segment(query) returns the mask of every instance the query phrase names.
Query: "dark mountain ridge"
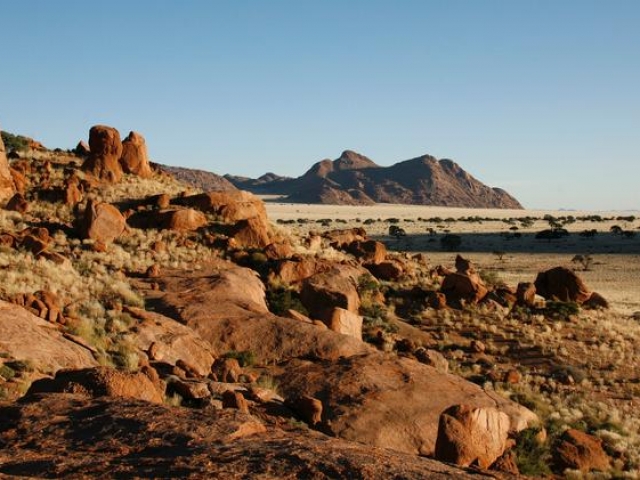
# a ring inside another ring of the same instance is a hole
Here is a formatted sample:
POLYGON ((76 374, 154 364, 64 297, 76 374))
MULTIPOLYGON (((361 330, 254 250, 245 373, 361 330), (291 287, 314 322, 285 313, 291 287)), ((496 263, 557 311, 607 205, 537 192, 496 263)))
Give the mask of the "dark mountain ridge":
POLYGON ((378 165, 370 159, 348 149, 333 161, 326 159, 316 163, 304 174, 297 178, 281 177, 271 173, 254 180, 228 175, 224 177, 238 188, 261 194, 278 194, 287 196, 287 201, 303 203, 353 204, 393 203, 457 207, 523 209, 517 200, 503 189, 489 187, 476 179, 449 158, 439 160, 432 156, 425 155, 384 167, 378 165))

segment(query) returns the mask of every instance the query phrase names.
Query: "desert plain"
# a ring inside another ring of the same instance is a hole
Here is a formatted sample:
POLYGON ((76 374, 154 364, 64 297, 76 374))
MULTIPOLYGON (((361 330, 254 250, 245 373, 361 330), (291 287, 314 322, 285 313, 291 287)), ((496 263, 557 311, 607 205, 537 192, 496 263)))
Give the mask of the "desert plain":
POLYGON ((363 227, 370 236, 385 243, 390 250, 427 253, 431 265, 452 265, 458 252, 473 261, 482 270, 492 271, 508 285, 534 280, 537 272, 561 265, 577 269, 588 285, 610 301, 612 310, 623 315, 632 315, 640 310, 640 211, 524 210, 485 209, 408 205, 379 204, 372 206, 329 205, 281 203, 277 196, 263 196, 269 217, 275 223, 297 234, 341 228, 363 227), (576 220, 563 223, 563 227, 571 234, 567 237, 550 240, 534 238, 537 233, 550 227, 546 218, 562 219, 571 218, 576 220), (438 239, 448 232, 462 236, 461 247, 454 252, 443 251, 438 239), (587 269, 572 260, 577 255, 591 255, 592 261, 587 269), (396 224, 405 230, 406 236, 396 238, 388 234, 391 224, 396 224), (616 226, 635 235, 622 235, 611 232, 616 226), (586 237, 579 234, 596 229, 596 235, 586 237), (521 219, 534 219, 529 225, 523 226, 521 219), (519 232, 522 236, 514 237, 514 232, 519 232), (473 218, 482 220, 468 221, 473 218))

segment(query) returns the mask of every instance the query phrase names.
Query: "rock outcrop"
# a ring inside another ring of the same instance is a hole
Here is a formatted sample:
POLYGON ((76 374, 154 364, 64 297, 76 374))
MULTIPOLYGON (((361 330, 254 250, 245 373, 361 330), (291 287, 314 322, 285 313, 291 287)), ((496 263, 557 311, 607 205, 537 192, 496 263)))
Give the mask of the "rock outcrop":
POLYGON ((435 448, 435 458, 450 463, 462 466, 469 466, 475 463, 482 469, 487 469, 502 455, 508 446, 508 435, 510 428, 510 421, 508 415, 493 407, 481 407, 473 408, 467 405, 456 405, 445 410, 440 417, 438 432, 435 448))
POLYGON ((583 281, 576 273, 569 269, 564 267, 556 267, 539 273, 534 282, 536 293, 549 300, 553 300, 583 304, 596 308, 601 307, 607 308, 608 304, 604 298, 595 292, 591 292, 583 281))
POLYGON ((123 172, 119 161, 122 155, 123 148, 119 132, 115 128, 102 125, 97 125, 90 129, 89 139, 90 153, 82 166, 83 171, 90 173, 98 179, 113 183, 121 180, 123 172))
POLYGON ((141 372, 133 373, 122 372, 109 367, 94 367, 77 370, 64 370, 58 371, 53 379, 41 379, 32 384, 27 394, 48 393, 71 393, 95 397, 108 396, 142 400, 160 405, 163 401, 163 393, 158 386, 148 377, 141 372))
POLYGON ((87 204, 83 217, 79 221, 79 228, 82 238, 89 239, 108 244, 120 236, 126 228, 126 222, 123 216, 117 208, 112 205, 105 203, 96 203, 90 199, 87 204))
POLYGON ((122 142, 122 153, 120 159, 120 164, 124 172, 136 175, 145 178, 151 177, 153 173, 149 162, 146 144, 144 137, 139 133, 131 131, 127 137, 122 142))
POLYGON ((84 347, 70 336, 66 336, 58 329, 56 325, 34 315, 24 308, 0 300, 0 350, 10 358, 21 360, 29 360, 37 370, 45 372, 55 372, 61 369, 80 368, 95 366, 97 363, 89 349, 84 347))
POLYGON ((17 404, 0 407, 0 476, 39 478, 51 477, 53 471, 58 478, 84 477, 91 478, 258 478, 266 480, 308 478, 323 480, 339 478, 358 478, 364 480, 380 480, 394 478, 409 480, 442 479, 481 480, 495 477, 477 472, 472 473, 429 459, 386 451, 327 437, 317 432, 299 429, 282 429, 236 409, 200 410, 167 407, 137 400, 104 397, 91 399, 71 394, 40 394, 27 397, 17 404))
POLYGON ((473 408, 492 407, 508 416, 510 428, 514 431, 522 430, 536 420, 536 416, 526 408, 508 401, 493 393, 453 375, 443 373, 431 367, 415 361, 375 352, 364 355, 353 356, 336 361, 311 362, 302 360, 293 360, 281 366, 276 373, 276 378, 285 397, 300 397, 304 395, 319 399, 323 405, 323 423, 318 428, 341 438, 407 453, 430 456, 434 454, 441 412, 453 405, 466 404, 473 408))

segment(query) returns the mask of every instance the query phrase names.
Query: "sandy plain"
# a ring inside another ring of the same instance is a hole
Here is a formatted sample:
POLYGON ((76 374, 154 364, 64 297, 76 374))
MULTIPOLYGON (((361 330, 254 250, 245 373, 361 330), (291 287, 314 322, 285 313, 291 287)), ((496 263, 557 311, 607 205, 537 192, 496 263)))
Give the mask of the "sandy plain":
POLYGON ((362 226, 370 237, 385 242, 390 250, 427 253, 430 265, 453 266, 457 252, 473 261, 479 269, 493 272, 508 285, 516 286, 519 281, 533 281, 538 272, 556 266, 566 266, 576 269, 591 290, 599 292, 609 300, 613 311, 625 316, 640 312, 640 211, 577 211, 472 209, 425 206, 379 204, 372 206, 318 205, 283 203, 276 197, 264 197, 269 217, 280 228, 304 235, 311 231, 321 232, 330 229, 362 226), (548 240, 535 239, 535 234, 550 227, 548 217, 575 220, 561 223, 570 235, 560 239, 548 240), (439 239, 448 232, 463 238, 460 248, 454 252, 443 251, 439 239), (583 271, 582 266, 571 261, 578 254, 591 256, 592 260, 589 270, 583 271), (392 223, 406 230, 406 236, 397 238, 387 234, 392 223), (579 234, 588 230, 597 230, 596 234, 589 238, 579 234), (614 225, 630 234, 624 235, 612 233, 614 225), (528 217, 533 220, 528 224, 521 221, 528 217))

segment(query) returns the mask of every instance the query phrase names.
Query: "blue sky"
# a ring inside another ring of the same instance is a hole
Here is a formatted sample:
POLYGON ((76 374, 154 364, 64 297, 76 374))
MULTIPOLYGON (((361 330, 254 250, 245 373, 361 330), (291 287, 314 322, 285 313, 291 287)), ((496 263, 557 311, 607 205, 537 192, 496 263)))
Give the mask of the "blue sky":
POLYGON ((153 161, 254 177, 269 171, 297 177, 318 160, 338 157, 344 148, 359 151, 383 166, 424 154, 453 159, 482 182, 505 188, 529 208, 640 209, 640 1, 539 0, 343 1, 179 1, 157 0, 90 2, 83 0, 0 0, 2 60, 0 79, 0 128, 37 138, 50 147, 72 148, 95 123, 113 125, 125 136, 132 129, 145 135, 153 161))

